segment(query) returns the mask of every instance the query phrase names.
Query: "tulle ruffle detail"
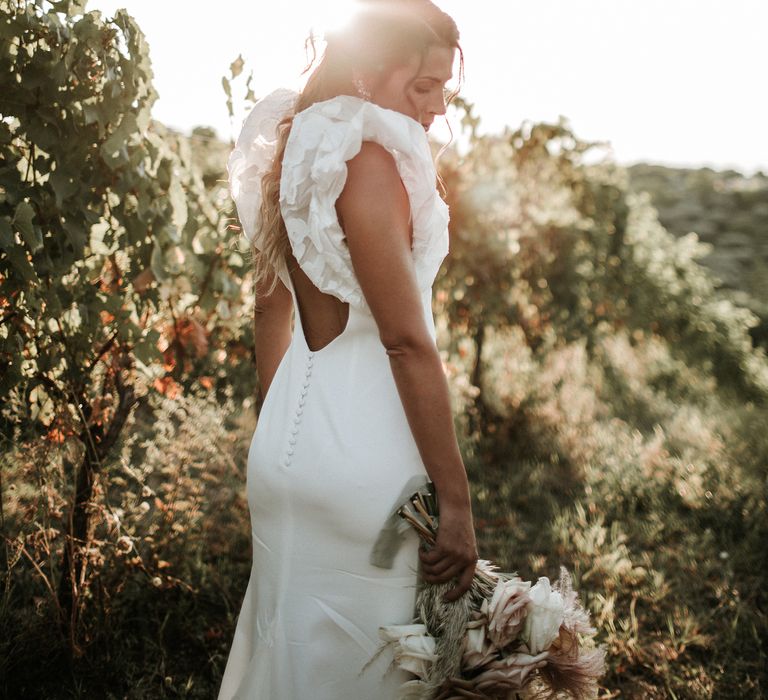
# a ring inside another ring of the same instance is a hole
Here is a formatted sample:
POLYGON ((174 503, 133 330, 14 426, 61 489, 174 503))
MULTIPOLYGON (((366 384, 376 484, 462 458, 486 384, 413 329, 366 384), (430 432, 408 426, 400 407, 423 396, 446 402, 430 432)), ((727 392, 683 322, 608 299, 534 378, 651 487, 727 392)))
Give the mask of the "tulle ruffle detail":
MULTIPOLYGON (((244 121, 235 146, 228 159, 227 167, 230 192, 235 204, 244 235, 257 249, 262 249, 261 236, 261 210, 262 199, 261 182, 263 177, 272 167, 278 139, 277 126, 283 118, 293 113, 298 93, 288 89, 280 88, 270 93, 255 104, 244 121)), ((288 273, 286 265, 281 266, 277 273, 285 285, 289 285, 288 273)))
POLYGON ((353 269, 344 234, 338 221, 335 204, 344 186, 347 175, 346 162, 359 153, 363 141, 376 141, 392 154, 409 197, 413 222, 413 255, 418 283, 422 291, 430 287, 448 250, 448 209, 436 190, 436 171, 425 132, 418 122, 402 114, 352 96, 343 95, 315 104, 295 116, 283 158, 281 185, 281 210, 294 256, 311 281, 321 290, 357 307, 367 306, 353 269))

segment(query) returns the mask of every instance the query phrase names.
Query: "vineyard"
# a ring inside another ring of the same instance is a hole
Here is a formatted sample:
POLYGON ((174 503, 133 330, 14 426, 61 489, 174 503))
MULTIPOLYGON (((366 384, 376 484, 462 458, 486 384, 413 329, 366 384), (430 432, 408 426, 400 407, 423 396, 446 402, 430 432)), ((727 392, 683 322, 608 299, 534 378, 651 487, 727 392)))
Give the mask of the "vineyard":
MULTIPOLYGON (((0 0, 0 614, 0 696, 11 698, 215 698, 250 568, 250 533, 244 487, 246 454, 259 409, 253 353, 251 252, 245 244, 226 185, 226 145, 202 128, 185 137, 151 118, 155 92, 148 44, 138 24, 122 9, 111 19, 87 10, 85 0, 0 0)), ((768 375, 764 265, 768 189, 763 178, 744 190, 736 174, 702 176, 671 194, 663 173, 628 169, 589 157, 599 146, 575 135, 566 123, 529 123, 492 136, 477 136, 473 106, 459 99, 452 108, 470 137, 469 151, 446 150, 438 161, 451 213, 451 250, 435 285, 434 311, 465 461, 469 472, 481 555, 529 577, 556 576, 561 563, 570 568, 609 655, 603 698, 762 698, 768 691, 768 558, 768 375), (711 254, 731 220, 742 237, 725 241, 757 252, 734 257, 742 268, 711 254)), ((227 102, 254 99, 240 59, 224 78, 227 102)))

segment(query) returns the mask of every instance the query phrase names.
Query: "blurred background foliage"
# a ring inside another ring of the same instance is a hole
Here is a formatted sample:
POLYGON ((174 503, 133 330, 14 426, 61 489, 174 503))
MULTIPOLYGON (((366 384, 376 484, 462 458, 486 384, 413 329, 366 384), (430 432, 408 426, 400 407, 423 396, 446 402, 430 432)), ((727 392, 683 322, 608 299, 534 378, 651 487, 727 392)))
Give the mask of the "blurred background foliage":
MULTIPOLYGON (((206 698, 215 697, 250 568, 250 543, 243 471, 256 417, 250 260, 226 186, 227 145, 203 126, 185 137, 150 119, 154 99, 149 49, 139 27, 125 11, 107 19, 81 2, 0 1, 0 395, 0 695, 11 698, 206 698)), ((636 164, 629 169, 592 157, 601 144, 582 142, 563 119, 558 124, 528 123, 494 136, 470 136, 468 150, 446 150, 439 162, 451 211, 451 250, 435 286, 435 314, 465 459, 471 477, 481 554, 528 576, 556 575, 560 562, 570 566, 610 655, 603 698, 760 698, 768 682, 765 543, 768 539, 768 363, 766 352, 767 177, 636 164)), ((233 100, 254 98, 238 58, 222 81, 231 114, 233 100)), ((469 131, 478 123, 471 106, 459 100, 454 105, 469 131)))

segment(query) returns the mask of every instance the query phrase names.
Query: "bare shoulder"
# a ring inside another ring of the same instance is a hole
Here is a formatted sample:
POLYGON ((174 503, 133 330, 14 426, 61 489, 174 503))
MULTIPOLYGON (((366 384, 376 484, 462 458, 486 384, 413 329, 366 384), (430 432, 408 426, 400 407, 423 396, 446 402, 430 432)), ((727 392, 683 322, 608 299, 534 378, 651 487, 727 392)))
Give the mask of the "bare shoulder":
POLYGON ((348 162, 348 177, 337 203, 337 209, 348 247, 353 268, 364 296, 377 323, 382 341, 388 347, 405 341, 427 345, 432 342, 428 333, 414 267, 411 239, 410 205, 407 191, 400 177, 394 157, 387 149, 375 142, 363 142, 360 152, 348 162))
POLYGON ((394 214, 396 210, 408 214, 408 201, 406 191, 401 179, 393 156, 384 146, 372 141, 364 141, 358 154, 347 162, 347 181, 338 202, 341 210, 348 209, 348 214, 362 206, 370 214, 389 211, 394 214))
POLYGON ((394 158, 390 152, 382 145, 373 141, 363 141, 359 153, 348 162, 348 168, 355 170, 358 173, 384 171, 391 173, 397 174, 397 169, 394 158))

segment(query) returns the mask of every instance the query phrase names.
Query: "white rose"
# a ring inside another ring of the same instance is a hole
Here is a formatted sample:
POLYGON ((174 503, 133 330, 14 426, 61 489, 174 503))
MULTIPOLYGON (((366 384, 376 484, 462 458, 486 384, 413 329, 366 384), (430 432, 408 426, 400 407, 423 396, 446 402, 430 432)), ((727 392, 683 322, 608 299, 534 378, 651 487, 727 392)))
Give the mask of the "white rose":
POLYGON ((411 624, 407 625, 391 625, 379 627, 379 637, 386 642, 396 642, 405 636, 422 635, 427 634, 427 629, 425 625, 421 624, 411 624))
POLYGON ((422 679, 426 677, 431 663, 436 660, 435 648, 436 644, 435 639, 427 634, 422 635, 410 635, 401 637, 395 646, 394 655, 395 661, 401 669, 411 672, 422 679))
POLYGON ((400 668, 415 674, 420 678, 424 678, 427 674, 430 663, 436 659, 435 648, 435 639, 428 635, 426 626, 422 624, 412 624, 408 625, 400 625, 380 626, 379 635, 381 639, 388 643, 394 643, 394 659, 400 668))
POLYGON ((520 636, 526 643, 531 654, 535 655, 548 649, 559 635, 559 630, 564 618, 564 602, 561 594, 557 591, 553 591, 548 577, 541 577, 528 593, 529 598, 527 615, 525 619, 525 624, 520 636))
POLYGON ((465 647, 467 653, 476 654, 480 654, 485 650, 486 644, 486 632, 483 626, 478 625, 467 629, 465 647))
POLYGON ((463 669, 472 670, 482 666, 495 657, 496 651, 487 636, 484 619, 480 619, 475 622, 470 622, 465 633, 462 664, 463 669))
POLYGON ((489 637, 499 648, 503 648, 515 639, 523 626, 527 610, 528 594, 532 584, 517 577, 506 580, 499 579, 487 609, 489 637))

